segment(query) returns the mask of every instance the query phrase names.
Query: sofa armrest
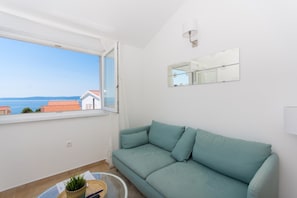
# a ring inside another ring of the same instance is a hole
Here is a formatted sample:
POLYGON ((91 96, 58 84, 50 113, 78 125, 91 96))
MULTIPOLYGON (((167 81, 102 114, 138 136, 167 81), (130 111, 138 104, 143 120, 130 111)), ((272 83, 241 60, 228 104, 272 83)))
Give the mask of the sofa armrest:
POLYGON ((126 147, 123 145, 127 143, 127 140, 134 145, 134 144, 137 145, 138 143, 134 141, 143 141, 143 138, 138 136, 139 137, 135 136, 134 137, 133 134, 137 135, 139 133, 143 133, 141 132, 146 131, 147 134, 151 126, 145 126, 141 127, 125 129, 120 131, 120 148, 126 147), (129 135, 132 135, 132 136, 129 137, 129 135))
POLYGON ((256 173, 250 183, 248 187, 247 198, 278 198, 279 170, 279 161, 278 156, 274 153, 272 153, 264 162, 257 172, 256 173))

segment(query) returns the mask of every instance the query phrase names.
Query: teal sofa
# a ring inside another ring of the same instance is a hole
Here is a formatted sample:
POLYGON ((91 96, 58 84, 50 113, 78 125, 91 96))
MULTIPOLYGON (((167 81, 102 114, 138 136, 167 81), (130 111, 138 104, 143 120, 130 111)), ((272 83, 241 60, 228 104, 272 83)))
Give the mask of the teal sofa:
POLYGON ((278 156, 271 151, 271 145, 267 144, 231 138, 219 135, 202 130, 166 124, 159 122, 153 121, 151 125, 147 126, 123 130, 120 133, 120 149, 113 152, 112 157, 114 166, 126 177, 148 198, 161 198, 165 197, 170 198, 228 198, 278 198, 278 156))

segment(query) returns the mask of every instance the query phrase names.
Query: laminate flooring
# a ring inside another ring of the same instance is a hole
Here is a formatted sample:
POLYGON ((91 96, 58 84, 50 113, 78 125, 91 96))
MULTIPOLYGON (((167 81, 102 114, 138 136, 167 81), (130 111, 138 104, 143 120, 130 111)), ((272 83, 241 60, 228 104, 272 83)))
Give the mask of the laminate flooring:
POLYGON ((0 198, 36 198, 36 197, 47 189, 59 182, 64 180, 72 176, 77 175, 89 170, 89 171, 94 172, 109 172, 119 176, 120 177, 124 180, 128 188, 128 198, 144 198, 144 196, 137 190, 135 186, 120 173, 114 168, 110 168, 109 164, 105 161, 102 161, 91 164, 59 174, 46 178, 26 184, 17 187, 1 192, 0 193, 0 198))

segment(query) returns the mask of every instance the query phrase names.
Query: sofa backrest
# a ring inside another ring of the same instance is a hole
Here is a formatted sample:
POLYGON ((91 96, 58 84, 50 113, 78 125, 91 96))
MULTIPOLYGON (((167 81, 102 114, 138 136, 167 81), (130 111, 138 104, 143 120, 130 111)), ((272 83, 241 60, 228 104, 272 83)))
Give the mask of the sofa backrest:
POLYGON ((170 152, 171 152, 182 135, 185 129, 185 127, 184 126, 180 126, 165 124, 160 122, 152 121, 149 132, 149 142, 170 152))
POLYGON ((248 141, 226 137, 198 129, 195 142, 193 149, 192 156, 194 160, 206 166, 223 174, 239 180, 248 184, 256 172, 268 156, 271 155, 271 145, 256 142, 248 141))

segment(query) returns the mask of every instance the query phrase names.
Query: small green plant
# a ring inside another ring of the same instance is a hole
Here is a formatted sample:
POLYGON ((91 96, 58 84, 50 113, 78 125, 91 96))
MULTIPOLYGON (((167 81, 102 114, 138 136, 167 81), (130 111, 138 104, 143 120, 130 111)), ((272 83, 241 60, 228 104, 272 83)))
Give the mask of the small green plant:
POLYGON ((73 176, 73 178, 72 176, 68 182, 66 182, 66 187, 65 185, 66 190, 71 191, 75 191, 83 187, 84 185, 85 187, 86 181, 83 177, 84 176, 73 176))

